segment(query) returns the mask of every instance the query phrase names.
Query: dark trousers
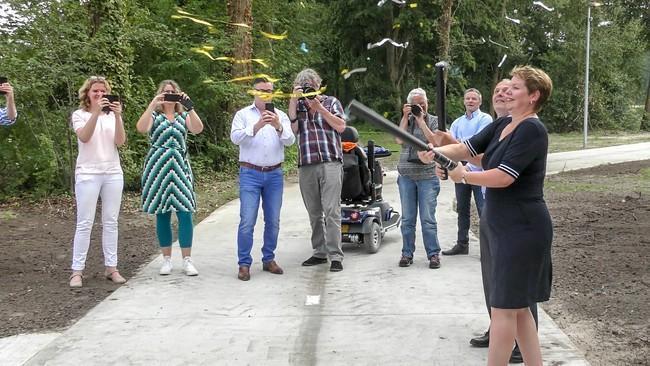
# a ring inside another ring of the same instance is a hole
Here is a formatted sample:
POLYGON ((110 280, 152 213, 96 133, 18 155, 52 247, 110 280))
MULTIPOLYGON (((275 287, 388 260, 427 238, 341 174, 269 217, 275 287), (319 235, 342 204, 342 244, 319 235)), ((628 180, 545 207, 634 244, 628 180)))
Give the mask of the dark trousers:
POLYGON ((457 241, 458 244, 466 246, 469 242, 470 214, 472 192, 473 194, 479 217, 481 216, 484 199, 483 194, 481 190, 481 186, 462 184, 455 184, 455 189, 457 205, 457 224, 458 228, 457 241))
MULTIPOLYGON (((490 286, 491 282, 490 275, 492 266, 491 265, 491 260, 492 260, 488 235, 487 222, 486 224, 487 217, 481 217, 480 222, 480 259, 482 278, 485 301, 488 313, 491 318, 490 293, 490 286)), ((538 325, 538 319, 537 304, 535 303, 530 305, 530 309, 537 327, 538 325)))

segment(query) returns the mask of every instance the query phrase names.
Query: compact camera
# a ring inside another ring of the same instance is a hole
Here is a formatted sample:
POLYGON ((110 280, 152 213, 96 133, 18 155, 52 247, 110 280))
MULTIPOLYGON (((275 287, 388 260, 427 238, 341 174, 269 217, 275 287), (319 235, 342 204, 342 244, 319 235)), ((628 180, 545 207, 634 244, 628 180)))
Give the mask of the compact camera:
POLYGON ((419 117, 421 114, 422 113, 422 109, 420 105, 416 104, 411 104, 411 112, 414 116, 419 117))
MULTIPOLYGON (((111 103, 118 102, 120 101, 120 97, 116 95, 113 95, 107 94, 102 97, 108 99, 109 102, 111 103)), ((111 112, 110 106, 106 106, 102 108, 102 111, 106 113, 107 114, 111 112)))

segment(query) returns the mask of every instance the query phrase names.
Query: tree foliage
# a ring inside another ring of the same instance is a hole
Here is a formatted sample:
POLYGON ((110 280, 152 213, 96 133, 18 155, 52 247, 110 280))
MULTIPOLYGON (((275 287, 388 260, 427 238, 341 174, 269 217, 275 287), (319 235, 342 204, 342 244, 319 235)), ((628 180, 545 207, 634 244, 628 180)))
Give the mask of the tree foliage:
MULTIPOLYGON (((555 10, 547 11, 527 0, 492 0, 462 1, 444 0, 410 1, 402 8, 389 1, 379 7, 376 1, 336 0, 251 0, 241 1, 185 0, 85 0, 79 1, 5 0, 8 11, 0 15, 0 74, 8 77, 15 88, 20 120, 15 126, 0 129, 0 168, 9 173, 0 176, 0 199, 20 193, 42 195, 71 188, 78 142, 68 123, 71 112, 78 107, 77 90, 89 75, 105 75, 124 102, 128 142, 120 151, 128 189, 139 189, 141 166, 148 147, 147 138, 135 132, 134 124, 151 99, 160 80, 175 79, 192 98, 206 126, 204 134, 191 137, 189 145, 196 175, 208 170, 235 172, 238 150, 229 140, 230 121, 235 110, 251 102, 249 82, 227 82, 237 75, 265 73, 279 79, 275 88, 290 92, 295 74, 305 67, 315 68, 327 82, 327 93, 336 95, 345 103, 355 97, 396 121, 408 90, 419 86, 428 91, 433 110, 436 61, 449 60, 447 100, 449 116, 455 117, 463 112, 461 93, 470 86, 480 89, 484 97, 483 109, 488 111, 492 87, 516 65, 529 64, 545 69, 554 81, 554 94, 541 115, 549 130, 558 132, 578 130, 582 127, 587 1, 557 0, 545 2, 555 10), (212 60, 192 49, 203 47, 213 56, 264 59, 264 63, 237 64, 212 60), (369 49, 368 45, 386 38, 409 43, 405 49, 388 44, 369 49), (212 27, 176 16, 179 9, 211 23, 212 27), (368 70, 345 79, 341 72, 364 66, 368 70), (286 33, 286 39, 276 40, 261 33, 280 35, 286 33), (251 27, 233 25, 240 19, 251 27)), ((592 9, 590 108, 590 128, 639 130, 650 91, 648 6, 635 0, 607 1, 602 7, 592 9)), ((287 150, 288 161, 295 161, 295 147, 287 150)), ((278 99, 275 105, 286 110, 286 99, 278 99)))

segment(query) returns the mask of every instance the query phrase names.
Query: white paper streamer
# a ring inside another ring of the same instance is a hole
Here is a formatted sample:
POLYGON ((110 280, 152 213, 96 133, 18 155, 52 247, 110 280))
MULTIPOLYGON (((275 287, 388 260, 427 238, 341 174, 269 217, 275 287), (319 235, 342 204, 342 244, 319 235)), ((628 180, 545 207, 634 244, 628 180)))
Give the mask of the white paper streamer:
POLYGON ((509 49, 509 47, 505 45, 498 43, 490 39, 489 37, 488 42, 489 42, 493 44, 504 48, 509 49))
POLYGON ((388 38, 385 38, 380 41, 373 44, 369 43, 367 45, 367 49, 370 49, 381 46, 387 42, 391 43, 393 46, 406 48, 410 42, 398 43, 388 38))
POLYGON ((549 7, 540 1, 533 1, 533 5, 535 5, 539 6, 548 11, 553 11, 554 9, 554 8, 549 7))
POLYGON ((367 70, 367 68, 356 68, 348 72, 343 75, 344 79, 348 79, 352 74, 362 72, 366 72, 367 70))
POLYGON ((501 68, 501 67, 505 61, 507 57, 507 54, 504 54, 500 62, 497 67, 497 68, 501 68))
MULTIPOLYGON (((406 3, 406 1, 402 0, 392 0, 392 2, 397 4, 401 6, 405 5, 406 3)), ((388 0, 380 0, 376 5, 380 7, 383 6, 388 0)))
POLYGON ((511 21, 516 24, 520 24, 522 22, 518 19, 511 18, 506 15, 505 18, 511 21))

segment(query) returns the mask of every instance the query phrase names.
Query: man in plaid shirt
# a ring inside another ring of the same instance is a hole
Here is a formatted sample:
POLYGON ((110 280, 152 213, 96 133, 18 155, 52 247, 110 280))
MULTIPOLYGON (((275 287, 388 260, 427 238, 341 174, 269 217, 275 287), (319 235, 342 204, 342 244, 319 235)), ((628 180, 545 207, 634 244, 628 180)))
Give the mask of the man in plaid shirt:
POLYGON ((343 108, 339 99, 319 93, 322 80, 313 69, 304 69, 294 79, 294 95, 307 94, 300 97, 290 98, 288 112, 293 132, 298 135, 299 159, 299 182, 302 198, 309 215, 312 231, 311 241, 314 254, 301 265, 310 266, 327 263, 327 257, 331 262, 330 271, 337 272, 342 270, 343 253, 341 246, 341 216, 340 199, 343 173, 342 160, 343 155, 340 135, 346 127, 343 108), (317 91, 310 94, 309 89, 317 91))
POLYGON ((6 95, 6 107, 4 108, 0 107, 0 126, 7 126, 11 125, 15 123, 17 117, 17 113, 14 99, 13 90, 12 86, 7 82, 0 84, 0 95, 6 95))

